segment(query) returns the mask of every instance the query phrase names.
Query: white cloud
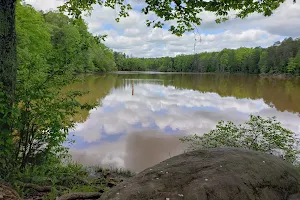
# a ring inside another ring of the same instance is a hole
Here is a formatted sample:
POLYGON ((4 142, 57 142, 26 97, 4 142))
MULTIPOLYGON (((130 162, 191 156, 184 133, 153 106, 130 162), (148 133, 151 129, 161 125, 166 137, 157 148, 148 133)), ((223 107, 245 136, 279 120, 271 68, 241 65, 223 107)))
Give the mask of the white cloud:
POLYGON ((292 1, 285 1, 278 9, 274 11, 270 17, 265 17, 260 14, 252 14, 245 19, 241 19, 233 17, 229 21, 220 24, 216 24, 214 20, 215 18, 213 14, 208 12, 204 12, 199 15, 203 18, 203 22, 201 26, 203 29, 207 29, 212 31, 216 29, 233 30, 239 30, 244 29, 242 30, 253 29, 261 29, 275 35, 288 36, 295 37, 300 36, 300 30, 299 32, 300 25, 298 22, 300 15, 300 3, 293 4, 292 1))
MULTIPOLYGON (((203 20, 202 25, 198 28, 199 34, 187 33, 181 37, 177 37, 173 35, 165 29, 153 29, 146 27, 145 22, 147 17, 154 18, 153 14, 146 16, 135 10, 130 11, 130 16, 122 19, 118 24, 115 20, 118 11, 107 8, 96 6, 91 16, 86 18, 91 32, 95 34, 109 34, 105 44, 109 47, 117 51, 125 52, 126 54, 141 57, 149 57, 172 56, 179 54, 189 54, 193 53, 195 40, 196 37, 196 52, 211 51, 216 51, 225 48, 238 48, 242 46, 251 47, 260 46, 264 47, 272 45, 276 41, 281 40, 283 36, 291 36, 293 37, 300 36, 300 23, 298 23, 300 16, 300 3, 293 4, 291 1, 285 1, 275 13, 270 17, 264 17, 260 14, 253 14, 244 20, 234 18, 222 24, 216 24, 214 14, 208 12, 204 12, 199 14, 203 20)), ((62 3, 62 1, 48 0, 50 1, 34 0, 27 0, 37 8, 46 10, 49 8, 54 8, 62 3)), ((127 1, 140 8, 144 5, 144 1, 135 0, 127 1)))
POLYGON ((63 5, 64 1, 62 0, 46 0, 48 1, 42 0, 25 0, 26 3, 33 5, 36 9, 41 10, 47 11, 52 10, 56 10, 58 6, 59 6, 63 5))

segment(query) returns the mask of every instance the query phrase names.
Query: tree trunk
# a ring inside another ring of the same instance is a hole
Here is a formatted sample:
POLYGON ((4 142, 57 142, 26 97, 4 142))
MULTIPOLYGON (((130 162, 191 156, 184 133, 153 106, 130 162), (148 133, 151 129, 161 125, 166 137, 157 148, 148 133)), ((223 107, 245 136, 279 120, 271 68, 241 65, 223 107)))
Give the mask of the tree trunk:
POLYGON ((17 62, 16 40, 15 19, 16 0, 0 0, 0 82, 2 95, 0 95, 1 99, 0 100, 0 128, 1 132, 10 132, 11 130, 10 124, 6 118, 4 118, 5 115, 9 117, 11 116, 11 109, 13 105, 14 101, 14 96, 16 84, 16 80, 17 68, 16 70, 17 62))

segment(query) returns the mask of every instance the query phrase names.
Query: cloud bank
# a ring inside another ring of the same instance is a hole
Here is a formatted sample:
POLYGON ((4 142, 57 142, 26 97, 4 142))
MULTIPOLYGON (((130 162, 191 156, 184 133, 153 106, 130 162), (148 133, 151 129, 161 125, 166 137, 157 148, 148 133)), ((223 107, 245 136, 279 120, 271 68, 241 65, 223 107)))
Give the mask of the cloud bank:
MULTIPOLYGON (((108 34, 108 37, 104 44, 116 51, 119 51, 137 57, 150 57, 173 56, 180 54, 192 54, 194 51, 194 45, 196 41, 196 52, 213 51, 218 51, 224 48, 254 47, 258 46, 265 47, 272 45, 274 42, 279 41, 286 37, 296 37, 300 36, 300 25, 299 21, 300 15, 300 3, 293 4, 292 1, 287 1, 280 6, 271 17, 265 17, 259 14, 252 14, 247 18, 242 20, 233 18, 226 22, 221 24, 216 24, 214 14, 207 12, 200 13, 202 20, 202 24, 198 28, 196 34, 192 33, 186 33, 181 38, 173 35, 165 29, 154 29, 146 27, 145 22, 147 16, 143 15, 139 10, 143 5, 143 1, 137 1, 131 0, 134 9, 130 11, 130 17, 124 18, 118 23, 114 20, 117 16, 117 12, 109 8, 95 6, 94 10, 90 16, 84 19, 88 22, 89 30, 94 34, 108 34)), ((27 0, 28 3, 32 4, 35 8, 45 10, 54 9, 64 1, 52 0, 43 1, 41 0, 27 0)))

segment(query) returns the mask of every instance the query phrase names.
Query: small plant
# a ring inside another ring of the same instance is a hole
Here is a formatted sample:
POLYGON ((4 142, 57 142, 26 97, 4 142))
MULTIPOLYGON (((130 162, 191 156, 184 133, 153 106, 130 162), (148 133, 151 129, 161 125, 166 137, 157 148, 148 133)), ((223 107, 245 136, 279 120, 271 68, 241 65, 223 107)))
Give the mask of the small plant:
POLYGON ((51 200, 55 199, 59 196, 59 192, 54 188, 53 189, 41 199, 46 200, 51 200))
POLYGON ((104 187, 102 188, 101 187, 90 184, 88 185, 77 185, 72 188, 71 189, 72 192, 97 192, 102 189, 103 189, 104 191, 104 187))
POLYGON ((250 120, 242 124, 236 125, 232 122, 228 121, 228 122, 221 121, 216 125, 216 129, 214 129, 207 133, 202 136, 194 135, 190 136, 186 136, 180 139, 181 141, 190 143, 190 149, 208 148, 221 147, 233 147, 249 149, 253 150, 272 154, 277 155, 283 158, 289 162, 295 164, 297 160, 297 155, 299 154, 299 150, 297 148, 298 140, 293 132, 283 127, 282 127, 281 123, 277 121, 275 117, 265 119, 259 116, 250 115, 250 120))
POLYGON ((118 168, 112 167, 108 168, 104 168, 101 166, 96 166, 98 165, 89 167, 90 170, 96 173, 101 173, 105 175, 110 174, 112 174, 125 177, 131 177, 135 175, 135 173, 127 169, 123 168, 118 168))
POLYGON ((114 173, 124 177, 131 177, 135 175, 135 173, 127 169, 121 168, 112 168, 110 169, 111 173, 114 173))

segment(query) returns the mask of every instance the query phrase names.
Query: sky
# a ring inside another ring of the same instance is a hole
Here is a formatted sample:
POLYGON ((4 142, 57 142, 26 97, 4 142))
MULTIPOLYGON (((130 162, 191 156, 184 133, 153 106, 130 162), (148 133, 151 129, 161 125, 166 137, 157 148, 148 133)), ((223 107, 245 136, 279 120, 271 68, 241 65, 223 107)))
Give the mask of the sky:
MULTIPOLYGON (((143 7, 143 0, 128 0, 132 5, 134 9, 129 12, 130 16, 126 18, 122 18, 118 24, 115 20, 118 11, 108 8, 96 6, 90 16, 84 18, 88 25, 89 31, 96 35, 102 35, 107 34, 108 36, 104 44, 116 51, 123 52, 130 56, 139 57, 151 57, 174 56, 181 54, 194 54, 194 45, 196 45, 195 52, 198 53, 208 51, 218 51, 224 48, 255 47, 257 46, 266 47, 273 45, 276 41, 280 41, 287 37, 291 37, 295 38, 300 36, 300 2, 293 4, 292 0, 288 0, 277 9, 271 17, 265 17, 260 14, 253 14, 244 20, 233 18, 224 23, 218 24, 215 23, 215 17, 213 13, 205 12, 199 14, 202 19, 202 24, 197 29, 197 31, 186 33, 181 37, 173 36, 166 28, 160 29, 148 28, 145 23, 149 16, 146 16, 140 12, 140 8, 143 7)), ((26 0, 26 2, 33 5, 36 9, 47 11, 63 4, 63 0, 26 0)))

